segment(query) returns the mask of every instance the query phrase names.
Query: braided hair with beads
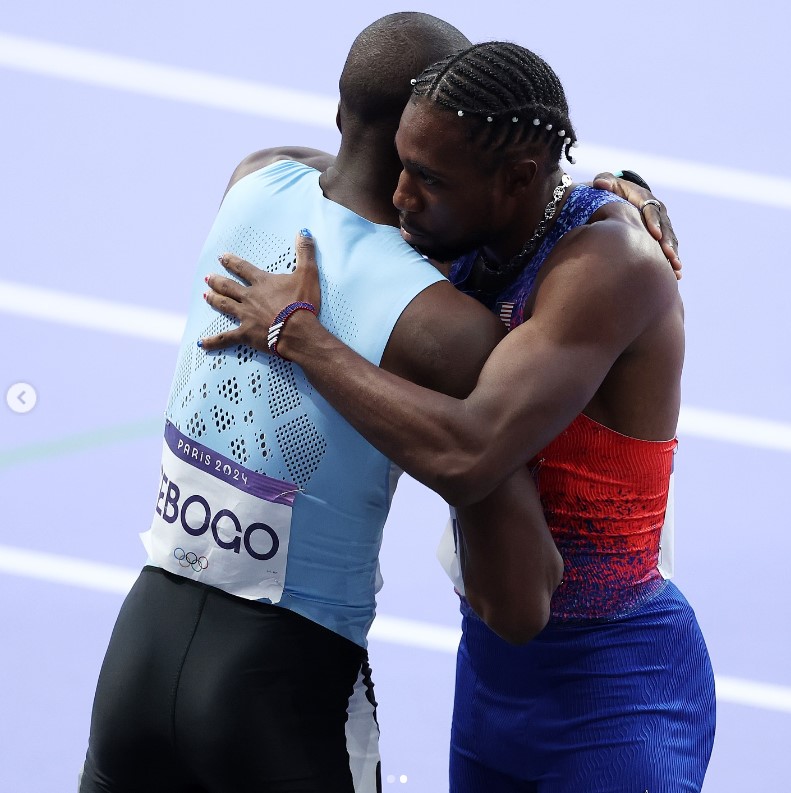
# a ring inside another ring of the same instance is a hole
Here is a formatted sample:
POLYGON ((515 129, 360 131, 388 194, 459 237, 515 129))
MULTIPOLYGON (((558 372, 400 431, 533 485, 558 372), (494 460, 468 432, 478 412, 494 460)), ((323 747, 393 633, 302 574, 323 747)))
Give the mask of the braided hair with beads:
POLYGON ((547 63, 534 53, 516 44, 507 42, 487 42, 472 46, 432 64, 413 80, 412 98, 426 98, 464 118, 470 139, 480 139, 483 146, 495 154, 504 152, 513 145, 532 143, 545 146, 557 164, 563 154, 570 163, 574 162, 569 149, 577 143, 563 88, 556 74, 547 63))

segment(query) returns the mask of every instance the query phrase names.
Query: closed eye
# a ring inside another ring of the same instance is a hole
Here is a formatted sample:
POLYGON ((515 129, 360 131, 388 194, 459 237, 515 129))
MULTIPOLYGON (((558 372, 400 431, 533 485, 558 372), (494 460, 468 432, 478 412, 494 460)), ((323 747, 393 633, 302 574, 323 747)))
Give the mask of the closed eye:
POLYGON ((430 186, 438 184, 438 178, 430 173, 422 169, 418 169, 418 173, 425 184, 430 186))

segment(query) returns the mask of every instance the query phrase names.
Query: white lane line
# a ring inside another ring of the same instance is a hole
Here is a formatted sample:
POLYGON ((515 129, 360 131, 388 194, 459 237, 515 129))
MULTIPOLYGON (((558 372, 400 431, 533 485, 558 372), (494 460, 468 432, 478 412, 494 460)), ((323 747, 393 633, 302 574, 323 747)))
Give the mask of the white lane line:
POLYGON ((403 618, 377 614, 369 634, 370 639, 426 650, 453 653, 457 650, 461 634, 460 628, 434 624, 403 618))
MULTIPOLYGON (((52 290, 14 282, 0 280, 0 314, 4 313, 42 321, 59 323, 90 330, 121 334, 146 340, 174 344, 179 344, 186 321, 185 315, 52 290)), ((678 434, 784 452, 791 452, 791 423, 767 420, 736 414, 687 406, 682 406, 678 434)))
POLYGON ((179 344, 186 322, 185 315, 121 303, 94 297, 90 297, 7 281, 0 281, 0 312, 42 321, 63 324, 86 329, 125 335, 152 341, 179 344))
POLYGON ((33 578, 49 582, 81 587, 115 594, 126 595, 139 574, 139 570, 130 569, 115 565, 96 562, 15 547, 0 545, 0 572, 15 575, 33 578))
MULTIPOLYGON (((0 545, 0 573, 26 577, 120 595, 127 593, 139 574, 140 570, 8 546, 0 545)), ((369 635, 372 640, 432 651, 455 653, 461 633, 458 628, 379 614, 376 619, 369 635)), ((727 676, 717 675, 717 701, 791 714, 791 686, 776 685, 727 676)))
POLYGON ((786 423, 719 411, 683 406, 679 418, 678 435, 693 435, 698 437, 777 451, 791 452, 791 423, 786 423))
POLYGON ((791 713, 791 687, 770 684, 727 676, 716 675, 716 693, 718 701, 776 711, 791 713))
MULTIPOLYGON (((144 60, 48 42, 38 39, 0 33, 0 67, 171 100, 325 128, 335 128, 336 98, 251 81, 229 78, 206 72, 149 62, 144 60)), ((652 185, 747 203, 791 209, 791 179, 650 154, 583 143, 577 151, 578 164, 572 171, 587 179, 595 172, 621 167, 628 167, 643 173, 652 185)))
POLYGON ((657 187, 672 189, 740 202, 783 209, 791 209, 791 179, 737 169, 660 156, 638 151, 614 148, 593 144, 582 143, 575 151, 576 166, 570 170, 577 179, 584 180, 601 171, 610 171, 618 167, 629 168, 644 176, 655 192, 657 187))
POLYGON ((0 33, 0 67, 165 99, 274 119, 334 129, 338 99, 256 82, 230 78, 202 71, 158 64, 142 60, 42 41, 37 39, 0 33))

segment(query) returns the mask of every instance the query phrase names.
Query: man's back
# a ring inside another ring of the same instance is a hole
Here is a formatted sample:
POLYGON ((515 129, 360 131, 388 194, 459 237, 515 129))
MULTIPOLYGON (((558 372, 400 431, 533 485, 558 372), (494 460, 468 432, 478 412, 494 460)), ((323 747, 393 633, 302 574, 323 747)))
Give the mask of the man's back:
MULTIPOLYGON (((281 359, 265 356, 242 344, 222 353, 208 354, 196 346, 199 338, 233 328, 233 321, 216 314, 203 300, 204 278, 215 269, 218 255, 230 249, 268 273, 290 273, 294 265, 293 230, 307 223, 321 240, 321 264, 325 295, 319 316, 324 324, 363 357, 417 383, 464 397, 474 386, 481 365, 503 334, 502 326, 484 308, 455 290, 428 261, 406 244, 395 227, 372 223, 323 195, 317 170, 275 152, 255 160, 261 167, 232 182, 199 259, 185 335, 169 401, 161 493, 151 531, 146 538, 150 562, 173 573, 216 586, 232 594, 289 608, 363 646, 374 614, 381 535, 397 477, 388 460, 363 439, 309 384, 300 369, 281 359), (185 564, 184 554, 205 560, 197 565, 185 564)), ((530 499, 526 472, 500 493, 493 510, 510 510, 509 524, 543 524, 536 499, 530 499)))
MULTIPOLYGON (((168 406, 160 484, 151 530, 143 536, 150 558, 124 606, 100 675, 83 790, 99 789, 99 779, 134 779, 135 786, 152 790, 153 778, 174 791, 171 741, 152 742, 158 753, 148 766, 129 768, 129 748, 153 732, 171 735, 192 765, 241 786, 287 773, 328 790, 375 790, 378 759, 375 707, 364 646, 374 614, 381 536, 397 477, 389 461, 359 436, 311 387, 298 367, 240 344, 221 354, 207 354, 196 342, 208 332, 232 328, 230 319, 218 316, 203 302, 204 275, 217 268, 217 255, 231 247, 270 273, 292 271, 295 251, 294 230, 309 222, 325 240, 323 270, 327 295, 321 313, 328 326, 374 364, 387 357, 392 369, 463 396, 473 387, 478 369, 503 332, 498 322, 474 302, 458 294, 439 272, 405 243, 395 227, 374 224, 323 196, 317 170, 280 157, 247 175, 229 188, 199 260, 188 319, 168 406), (227 743, 241 735, 261 751, 247 752, 231 773, 221 765, 226 749, 205 748, 202 724, 230 718, 227 743), (458 356, 441 354, 449 337, 461 351, 458 356), (425 296, 437 293, 443 309, 437 312, 425 296), (189 709, 175 710, 175 700, 191 704, 189 709)), ((498 492, 498 501, 478 526, 515 530, 532 547, 535 539, 553 549, 534 491, 515 480, 498 492)), ((545 599, 515 598, 505 589, 524 579, 521 567, 510 577, 497 570, 495 601, 514 603, 515 620, 501 624, 524 631, 524 600, 528 603, 530 636, 542 627, 548 599, 559 578, 560 557, 548 555, 555 565, 550 576, 534 577, 529 585, 543 587, 545 599)), ((512 547, 487 541, 482 560, 490 548, 512 547)))
MULTIPOLYGON (((123 605, 99 678, 82 790, 305 790, 338 793, 380 790, 375 706, 364 644, 374 611, 379 542, 394 483, 390 463, 349 428, 288 361, 261 358, 243 341, 226 354, 209 356, 198 340, 207 333, 233 334, 228 318, 209 316, 201 297, 203 275, 217 269, 216 256, 230 249, 254 261, 242 279, 289 272, 305 234, 292 243, 296 230, 309 225, 322 235, 326 299, 322 319, 373 364, 380 363, 413 380, 463 397, 473 388, 480 366, 503 333, 497 321, 455 292, 439 273, 400 239, 391 198, 399 167, 391 141, 414 74, 430 62, 469 43, 457 29, 431 16, 412 12, 389 15, 365 29, 355 40, 341 76, 338 121, 344 132, 336 161, 321 152, 290 149, 253 154, 236 170, 200 262, 189 319, 168 410, 160 485, 148 541, 149 561, 123 605), (304 157, 317 171, 287 160, 304 157)), ((502 488, 470 537, 472 593, 483 590, 514 609, 501 626, 522 641, 542 628, 561 566, 525 471, 502 488), (491 564, 491 548, 527 562, 508 576, 491 564), (500 542, 514 530, 516 545, 500 542), (496 511, 510 509, 508 521, 496 511), (537 599, 524 586, 538 588, 537 599)), ((269 312, 254 312, 256 322, 277 326, 269 312)))
POLYGON ((378 365, 396 320, 416 295, 442 278, 438 271, 403 242, 396 228, 373 224, 322 196, 318 172, 292 160, 279 160, 237 181, 228 191, 199 259, 186 328, 167 409, 169 439, 163 464, 163 492, 148 541, 149 559, 170 572, 212 585, 239 596, 274 603, 293 610, 363 646, 373 617, 379 545, 396 479, 388 460, 360 437, 310 386, 298 368, 242 345, 223 353, 207 354, 195 344, 202 336, 232 327, 232 320, 218 316, 203 300, 204 279, 216 266, 217 256, 227 250, 238 252, 266 272, 290 272, 294 261, 294 231, 307 223, 322 237, 325 256, 322 266, 327 293, 321 312, 322 322, 368 360, 378 365), (177 549, 205 560, 201 565, 185 565, 177 549), (266 487, 272 495, 260 497, 266 487))

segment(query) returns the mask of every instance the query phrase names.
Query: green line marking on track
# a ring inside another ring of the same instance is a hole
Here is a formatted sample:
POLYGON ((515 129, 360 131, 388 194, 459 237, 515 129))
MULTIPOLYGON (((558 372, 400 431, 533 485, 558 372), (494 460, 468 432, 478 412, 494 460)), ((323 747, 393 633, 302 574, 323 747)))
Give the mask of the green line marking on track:
POLYGON ((96 429, 51 441, 41 442, 0 451, 0 469, 8 467, 54 457, 69 455, 92 449, 118 444, 163 433, 164 420, 162 415, 129 423, 96 429))

